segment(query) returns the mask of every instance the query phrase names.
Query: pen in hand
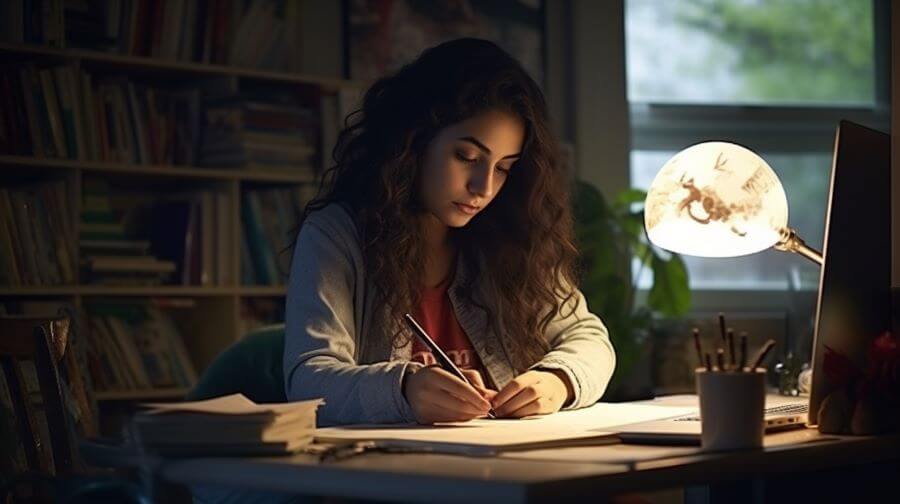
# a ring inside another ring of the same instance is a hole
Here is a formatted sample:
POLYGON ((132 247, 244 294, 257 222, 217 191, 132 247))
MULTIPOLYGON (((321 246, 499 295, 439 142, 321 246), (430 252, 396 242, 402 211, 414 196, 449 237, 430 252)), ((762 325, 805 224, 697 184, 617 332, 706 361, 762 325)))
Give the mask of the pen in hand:
MULTIPOLYGON (((475 388, 465 375, 453 362, 425 331, 411 315, 407 313, 404 316, 405 321, 411 330, 432 353, 441 368, 457 377, 465 383, 475 388)), ((491 408, 488 412, 488 418, 496 418, 495 411, 491 408)))

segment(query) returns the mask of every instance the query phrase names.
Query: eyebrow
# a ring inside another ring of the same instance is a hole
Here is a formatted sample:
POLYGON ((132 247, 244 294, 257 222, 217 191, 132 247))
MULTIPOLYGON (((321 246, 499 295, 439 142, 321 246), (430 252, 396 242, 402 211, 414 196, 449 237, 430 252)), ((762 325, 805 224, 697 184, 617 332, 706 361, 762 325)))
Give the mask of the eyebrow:
MULTIPOLYGON (((467 141, 473 144, 485 153, 489 155, 493 152, 490 149, 477 139, 471 136, 467 136, 465 137, 460 137, 459 140, 467 141)), ((513 158, 517 158, 521 156, 521 153, 517 153, 506 156, 502 158, 503 160, 513 158)))

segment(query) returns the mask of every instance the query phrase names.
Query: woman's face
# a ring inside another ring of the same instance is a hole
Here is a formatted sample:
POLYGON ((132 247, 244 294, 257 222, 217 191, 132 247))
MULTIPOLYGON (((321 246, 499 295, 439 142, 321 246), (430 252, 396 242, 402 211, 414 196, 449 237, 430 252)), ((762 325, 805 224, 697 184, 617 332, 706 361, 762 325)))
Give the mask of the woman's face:
POLYGON ((428 146, 422 171, 421 194, 426 209, 441 222, 450 227, 463 227, 496 197, 508 178, 513 165, 520 155, 523 147, 525 132, 524 124, 517 116, 503 111, 489 111, 445 128, 438 133, 428 146))

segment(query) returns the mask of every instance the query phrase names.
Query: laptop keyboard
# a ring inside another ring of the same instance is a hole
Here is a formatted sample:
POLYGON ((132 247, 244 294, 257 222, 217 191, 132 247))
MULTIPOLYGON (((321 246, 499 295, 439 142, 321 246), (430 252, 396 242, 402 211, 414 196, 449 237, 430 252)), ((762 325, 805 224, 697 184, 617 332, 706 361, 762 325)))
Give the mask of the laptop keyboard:
MULTIPOLYGON (((791 415, 808 413, 808 403, 796 403, 794 404, 787 404, 766 408, 764 411, 764 416, 783 415, 791 415)), ((679 417, 672 420, 676 421, 700 421, 699 415, 687 415, 689 416, 679 417)))

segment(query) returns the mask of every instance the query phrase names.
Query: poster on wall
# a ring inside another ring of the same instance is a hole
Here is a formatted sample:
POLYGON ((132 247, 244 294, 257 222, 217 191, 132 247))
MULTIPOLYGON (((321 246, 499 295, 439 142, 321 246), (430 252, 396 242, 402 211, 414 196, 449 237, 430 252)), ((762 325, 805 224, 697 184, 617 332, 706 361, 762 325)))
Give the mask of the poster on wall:
POLYGON ((448 40, 464 37, 476 37, 493 41, 519 60, 539 85, 544 86, 544 8, 542 0, 345 0, 344 9, 345 51, 345 75, 354 80, 371 81, 395 70, 416 58, 423 50, 448 40))

